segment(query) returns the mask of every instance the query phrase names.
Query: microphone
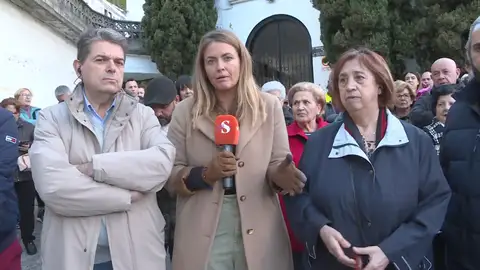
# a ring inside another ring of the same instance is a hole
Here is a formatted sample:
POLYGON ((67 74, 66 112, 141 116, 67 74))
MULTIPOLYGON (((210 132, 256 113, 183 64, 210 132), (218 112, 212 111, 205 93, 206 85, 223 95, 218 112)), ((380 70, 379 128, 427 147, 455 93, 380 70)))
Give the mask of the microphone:
MULTIPOLYGON (((227 151, 233 153, 233 147, 238 145, 239 137, 239 125, 237 120, 235 116, 231 115, 220 115, 216 117, 215 124, 215 144, 222 147, 222 151, 227 151)), ((233 189, 234 187, 233 177, 227 177, 223 179, 223 189, 233 189)))

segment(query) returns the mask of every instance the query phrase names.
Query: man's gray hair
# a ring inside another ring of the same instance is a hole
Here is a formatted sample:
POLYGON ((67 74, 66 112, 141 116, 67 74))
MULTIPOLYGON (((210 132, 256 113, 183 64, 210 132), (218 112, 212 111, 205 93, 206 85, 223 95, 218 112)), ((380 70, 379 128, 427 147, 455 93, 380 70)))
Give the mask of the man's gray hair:
POLYGON ((87 30, 83 33, 81 35, 77 43, 77 59, 82 63, 84 62, 90 53, 92 43, 99 41, 106 41, 120 46, 123 50, 125 55, 128 48, 128 44, 127 39, 123 35, 116 31, 110 28, 93 28, 87 30))
POLYGON ((64 85, 62 85, 58 86, 55 90, 55 96, 58 97, 64 95, 69 95, 71 92, 70 88, 68 86, 64 85))
POLYGON ((465 47, 466 51, 467 59, 471 62, 469 63, 473 63, 471 57, 471 52, 470 54, 471 48, 471 41, 473 32, 479 31, 480 29, 480 17, 478 17, 472 24, 470 28, 468 39, 465 47))

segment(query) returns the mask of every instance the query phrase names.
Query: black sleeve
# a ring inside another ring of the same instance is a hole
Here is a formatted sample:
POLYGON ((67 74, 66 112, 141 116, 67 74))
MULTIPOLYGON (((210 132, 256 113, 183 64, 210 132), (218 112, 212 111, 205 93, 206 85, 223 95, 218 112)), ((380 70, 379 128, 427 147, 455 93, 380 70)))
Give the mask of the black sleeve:
POLYGON ((313 171, 316 167, 310 165, 315 165, 315 162, 318 157, 318 148, 313 146, 319 145, 318 139, 322 139, 317 136, 319 134, 312 134, 305 146, 298 168, 300 170, 306 175, 307 181, 303 193, 295 196, 284 196, 287 216, 294 234, 301 242, 305 242, 309 253, 313 252, 319 239, 319 231, 324 226, 331 223, 329 219, 313 204, 309 193, 312 181, 316 181, 310 175, 316 175, 313 171))
POLYGON ((417 208, 410 220, 406 221, 387 238, 379 246, 388 258, 391 263, 402 264, 405 253, 423 243, 426 239, 433 238, 442 227, 446 213, 451 193, 449 186, 444 176, 435 150, 427 135, 419 132, 419 143, 418 147, 420 152, 420 171, 419 196, 417 208))
POLYGON ((422 128, 427 125, 431 123, 434 117, 434 115, 431 109, 431 96, 430 94, 426 94, 418 99, 415 103, 410 113, 410 120, 412 124, 420 128, 422 128))
POLYGON ((196 191, 206 189, 212 189, 212 187, 203 180, 202 174, 204 167, 196 167, 192 168, 185 182, 186 187, 191 191, 196 191))
MULTIPOLYGON (((440 141, 440 152, 439 157, 442 168, 445 176, 448 177, 449 175, 448 173, 449 169, 450 161, 449 152, 451 148, 455 149, 454 144, 460 142, 456 140, 451 141, 450 136, 450 131, 453 124, 454 126, 456 122, 462 121, 461 116, 457 114, 462 105, 459 103, 455 103, 448 112, 448 116, 445 123, 445 129, 443 133, 442 138, 440 141)), ((447 182, 449 180, 447 177, 447 182)))

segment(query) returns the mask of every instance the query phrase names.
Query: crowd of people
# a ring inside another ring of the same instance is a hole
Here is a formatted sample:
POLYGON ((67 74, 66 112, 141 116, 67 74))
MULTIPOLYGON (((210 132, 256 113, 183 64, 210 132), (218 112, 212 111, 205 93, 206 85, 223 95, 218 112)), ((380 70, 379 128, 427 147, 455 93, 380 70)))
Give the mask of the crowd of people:
POLYGON ((59 104, 42 109, 31 106, 33 93, 24 87, 1 102, 0 123, 0 270, 20 270, 22 248, 17 238, 17 224, 26 254, 37 254, 33 233, 35 221, 34 205, 37 200, 41 209, 38 218, 44 222, 41 238, 42 268, 46 270, 133 270, 166 269, 166 262, 171 261, 173 270, 305 270, 309 269, 422 270, 434 269, 467 270, 480 269, 479 212, 480 140, 480 17, 472 24, 466 50, 470 71, 462 77, 453 59, 440 58, 423 75, 409 70, 400 80, 394 80, 387 63, 380 55, 367 48, 349 49, 335 63, 327 89, 310 82, 299 82, 288 89, 279 81, 269 81, 259 88, 254 78, 251 55, 238 37, 225 29, 206 33, 199 44, 192 77, 184 74, 174 81, 161 75, 143 86, 133 79, 123 80, 127 44, 125 37, 110 29, 90 29, 80 36, 74 66, 79 82, 73 91, 63 85, 54 90, 59 104), (230 152, 215 143, 216 131, 215 118, 220 115, 232 115, 239 121, 239 141, 230 152), (233 187, 225 188, 221 181, 233 177, 233 187))

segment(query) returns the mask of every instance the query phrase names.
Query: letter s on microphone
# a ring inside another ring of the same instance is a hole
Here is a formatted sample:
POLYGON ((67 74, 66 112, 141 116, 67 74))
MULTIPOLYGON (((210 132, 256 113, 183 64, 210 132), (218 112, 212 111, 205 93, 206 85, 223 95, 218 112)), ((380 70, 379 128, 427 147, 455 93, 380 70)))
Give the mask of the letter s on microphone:
POLYGON ((230 121, 226 120, 225 119, 222 123, 221 121, 221 132, 222 134, 226 134, 230 132, 231 128, 229 124, 230 124, 230 121))

